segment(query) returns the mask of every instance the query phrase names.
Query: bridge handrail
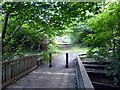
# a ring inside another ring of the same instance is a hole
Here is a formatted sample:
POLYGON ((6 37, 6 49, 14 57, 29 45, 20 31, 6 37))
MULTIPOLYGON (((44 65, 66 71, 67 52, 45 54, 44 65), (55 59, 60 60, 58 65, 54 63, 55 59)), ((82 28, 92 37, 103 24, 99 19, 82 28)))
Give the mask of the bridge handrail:
POLYGON ((81 88, 85 90, 90 89, 94 90, 94 88, 91 81, 90 80, 90 79, 85 69, 79 56, 77 56, 77 78, 78 88, 80 88, 81 90, 81 88))
POLYGON ((11 61, 5 61, 1 63, 2 65, 2 88, 4 88, 13 82, 20 78, 24 76, 39 66, 38 64, 42 58, 41 59, 41 54, 37 55, 26 56, 21 58, 15 59, 11 61))

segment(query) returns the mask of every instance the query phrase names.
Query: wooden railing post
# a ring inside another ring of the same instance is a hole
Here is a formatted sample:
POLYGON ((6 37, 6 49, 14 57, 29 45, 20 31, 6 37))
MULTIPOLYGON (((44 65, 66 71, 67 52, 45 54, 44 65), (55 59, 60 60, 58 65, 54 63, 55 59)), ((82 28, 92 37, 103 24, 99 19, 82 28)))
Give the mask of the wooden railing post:
POLYGON ((52 54, 50 52, 49 56, 50 58, 49 63, 49 67, 52 67, 52 54))
POLYGON ((66 53, 66 68, 68 68, 68 53, 66 53))

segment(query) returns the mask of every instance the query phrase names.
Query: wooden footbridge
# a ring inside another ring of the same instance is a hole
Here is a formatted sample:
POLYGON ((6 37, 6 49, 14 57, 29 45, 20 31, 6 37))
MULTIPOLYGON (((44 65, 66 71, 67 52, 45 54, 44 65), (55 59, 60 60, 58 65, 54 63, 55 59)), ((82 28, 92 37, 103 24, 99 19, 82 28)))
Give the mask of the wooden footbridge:
POLYGON ((8 61, 2 62, 2 89, 7 90, 25 89, 23 90, 31 89, 56 88, 73 88, 77 90, 81 89, 85 89, 84 90, 88 88, 94 89, 83 65, 79 57, 77 56, 79 55, 78 53, 68 52, 70 53, 62 52, 57 55, 53 56, 50 53, 50 58, 49 62, 42 62, 42 55, 34 55, 25 57, 11 61, 8 61))

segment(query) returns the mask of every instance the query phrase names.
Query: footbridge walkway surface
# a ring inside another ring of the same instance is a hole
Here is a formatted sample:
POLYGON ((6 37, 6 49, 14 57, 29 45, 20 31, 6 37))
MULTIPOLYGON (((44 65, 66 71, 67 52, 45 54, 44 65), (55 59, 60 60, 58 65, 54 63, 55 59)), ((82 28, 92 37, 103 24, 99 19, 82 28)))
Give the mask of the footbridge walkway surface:
POLYGON ((68 68, 66 68, 66 52, 60 52, 60 53, 52 57, 52 67, 49 67, 49 63, 44 63, 41 65, 36 69, 31 72, 22 78, 16 81, 10 85, 6 88, 4 89, 7 90, 15 90, 19 89, 20 90, 37 89, 41 89, 46 88, 50 89, 55 88, 69 88, 73 89, 73 88, 77 90, 77 81, 76 64, 76 58, 79 54, 80 53, 70 52, 68 54, 68 61, 69 59, 68 64, 69 62, 68 68))

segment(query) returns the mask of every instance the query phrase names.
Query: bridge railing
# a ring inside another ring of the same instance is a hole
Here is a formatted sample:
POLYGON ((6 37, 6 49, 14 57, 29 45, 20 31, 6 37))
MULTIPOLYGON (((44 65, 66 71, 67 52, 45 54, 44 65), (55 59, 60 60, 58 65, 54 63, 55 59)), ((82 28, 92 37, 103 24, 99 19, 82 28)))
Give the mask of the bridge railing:
POLYGON ((81 89, 85 90, 89 89, 94 90, 94 88, 91 81, 90 80, 88 75, 85 69, 79 56, 77 56, 77 71, 76 69, 77 73, 77 79, 78 89, 80 89, 81 90, 81 89))
POLYGON ((10 61, 6 61, 2 62, 2 88, 4 88, 13 82, 20 78, 24 76, 33 70, 38 67, 38 64, 40 60, 38 59, 42 56, 40 55, 31 55, 33 56, 28 56, 17 59, 10 61))
MULTIPOLYGON (((18 79, 24 76, 33 70, 38 67, 41 62, 42 58, 41 59, 41 55, 31 55, 33 56, 28 56, 21 58, 10 61, 8 61, 2 62, 2 88, 4 88, 18 79)), ((78 88, 81 88, 79 89, 83 88, 85 90, 89 88, 93 90, 94 90, 94 88, 90 80, 84 67, 79 56, 77 58, 77 78, 78 88)), ((66 53, 66 68, 68 68, 68 53, 66 53)), ((50 66, 51 64, 51 58, 50 56, 50 66)), ((51 57, 53 55, 50 54, 51 57)))

